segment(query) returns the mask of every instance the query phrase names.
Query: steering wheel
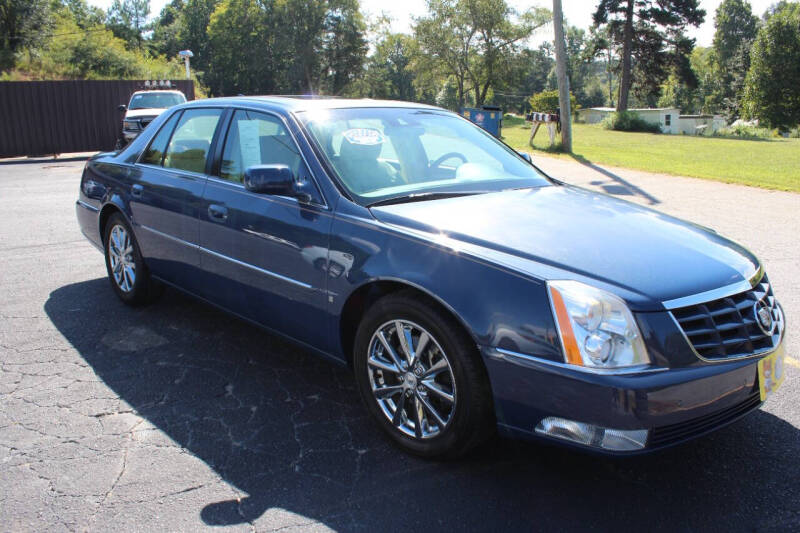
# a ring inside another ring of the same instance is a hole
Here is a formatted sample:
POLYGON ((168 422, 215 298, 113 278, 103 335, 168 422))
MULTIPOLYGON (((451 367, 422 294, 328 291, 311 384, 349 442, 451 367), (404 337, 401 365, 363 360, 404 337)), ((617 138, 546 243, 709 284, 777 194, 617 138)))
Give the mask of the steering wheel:
POLYGON ((466 157, 462 154, 457 152, 450 152, 441 156, 431 163, 430 168, 436 168, 440 166, 443 162, 451 158, 456 158, 460 159, 463 163, 467 163, 468 161, 466 157))

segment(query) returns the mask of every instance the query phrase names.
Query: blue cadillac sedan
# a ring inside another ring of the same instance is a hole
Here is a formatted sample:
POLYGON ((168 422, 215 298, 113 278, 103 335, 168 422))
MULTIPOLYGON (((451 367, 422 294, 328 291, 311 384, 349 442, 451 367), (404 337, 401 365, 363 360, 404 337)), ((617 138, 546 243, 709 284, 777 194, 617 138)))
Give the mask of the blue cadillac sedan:
POLYGON ((111 287, 130 306, 150 303, 167 284, 290 339, 352 370, 364 404, 377 426, 404 449, 423 456, 459 455, 482 442, 496 430, 515 437, 536 438, 610 454, 632 454, 664 448, 719 428, 758 408, 783 379, 784 316, 761 264, 749 251, 709 230, 646 208, 562 183, 545 175, 521 155, 459 116, 438 108, 401 102, 280 97, 241 97, 195 101, 168 110, 122 152, 96 155, 84 168, 76 210, 81 230, 104 254, 111 287))

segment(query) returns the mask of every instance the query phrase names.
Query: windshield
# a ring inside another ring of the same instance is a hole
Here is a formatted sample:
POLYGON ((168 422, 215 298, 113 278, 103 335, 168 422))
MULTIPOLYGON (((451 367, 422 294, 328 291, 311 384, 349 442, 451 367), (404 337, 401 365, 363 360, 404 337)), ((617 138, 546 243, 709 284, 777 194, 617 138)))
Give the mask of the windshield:
POLYGON ((361 205, 380 203, 393 198, 412 197, 434 193, 459 193, 497 191, 507 189, 545 186, 551 183, 510 149, 473 124, 445 111, 405 108, 351 108, 347 109, 326 109, 302 112, 297 115, 321 149, 343 184, 361 205))
POLYGON ((177 93, 145 93, 133 95, 128 108, 131 110, 153 108, 167 108, 184 103, 186 101, 184 95, 177 93))

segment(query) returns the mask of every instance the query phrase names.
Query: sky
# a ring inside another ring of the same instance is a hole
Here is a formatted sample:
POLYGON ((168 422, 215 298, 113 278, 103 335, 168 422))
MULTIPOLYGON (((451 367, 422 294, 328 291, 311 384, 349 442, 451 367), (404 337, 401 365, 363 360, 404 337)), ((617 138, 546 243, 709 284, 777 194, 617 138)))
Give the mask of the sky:
MULTIPOLYGON (((393 19, 393 30, 401 32, 410 32, 412 19, 425 13, 425 0, 391 0, 361 0, 362 9, 369 15, 377 15, 383 12, 393 19)), ((562 0, 565 17, 570 24, 586 29, 592 24, 591 17, 598 0, 562 0)), ((706 22, 698 28, 691 28, 688 33, 697 40, 698 46, 711 46, 714 30, 714 12, 722 0, 700 0, 701 7, 706 10, 706 22)), ((510 5, 519 11, 535 6, 552 8, 552 2, 548 0, 508 0, 510 5)), ((778 0, 750 0, 754 13, 760 17, 769 6, 778 0)), ((540 30, 531 41, 535 42, 552 39, 552 27, 540 30)), ((169 0, 151 0, 151 16, 157 15, 169 0)), ((88 0, 89 4, 108 9, 113 0, 88 0)))

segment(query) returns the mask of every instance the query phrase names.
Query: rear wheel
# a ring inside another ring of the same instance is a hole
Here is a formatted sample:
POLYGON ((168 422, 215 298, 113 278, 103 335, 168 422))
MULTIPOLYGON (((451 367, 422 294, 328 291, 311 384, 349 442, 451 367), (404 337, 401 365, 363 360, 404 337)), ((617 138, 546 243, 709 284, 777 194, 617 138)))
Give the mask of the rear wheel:
POLYGON ((410 452, 424 456, 459 456, 479 444, 490 435, 494 426, 491 396, 487 378, 474 343, 450 315, 410 292, 401 292, 381 298, 366 312, 356 335, 354 363, 357 384, 362 398, 376 422, 397 443, 410 452))
POLYGON ((161 285, 150 277, 149 273, 143 261, 134 235, 129 225, 122 215, 114 212, 109 218, 105 227, 104 239, 105 257, 108 276, 113 289, 123 302, 130 305, 139 305, 150 302, 160 295, 163 289, 161 285))

